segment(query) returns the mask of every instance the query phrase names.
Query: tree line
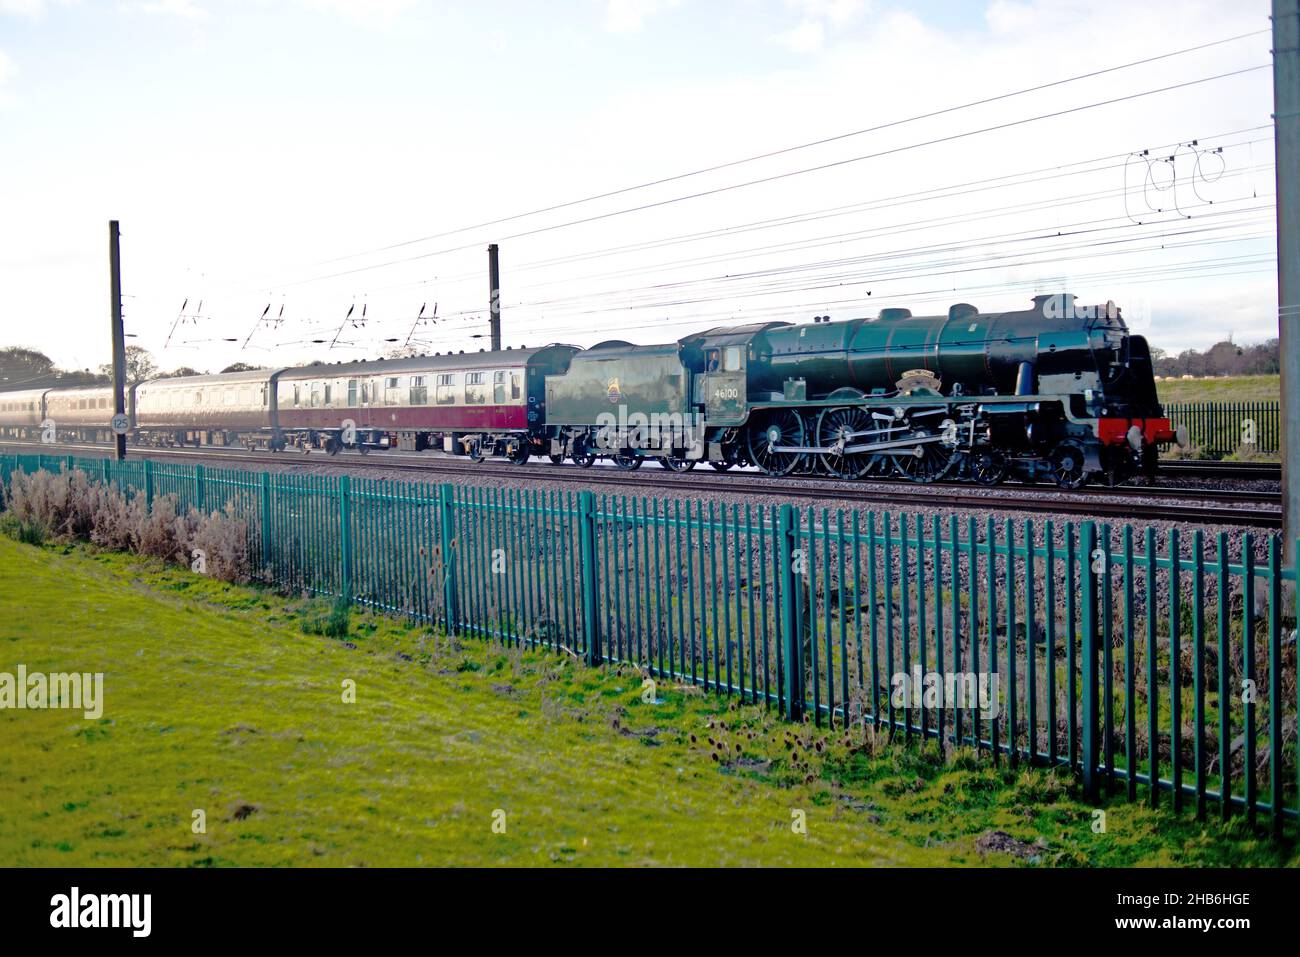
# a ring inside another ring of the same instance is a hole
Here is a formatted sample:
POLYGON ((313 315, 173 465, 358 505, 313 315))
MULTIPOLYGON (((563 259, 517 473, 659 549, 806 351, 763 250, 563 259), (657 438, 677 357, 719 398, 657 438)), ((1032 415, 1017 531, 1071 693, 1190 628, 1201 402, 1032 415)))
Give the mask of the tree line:
POLYGON ((1153 347, 1151 351, 1155 375, 1178 377, 1189 375, 1194 377, 1278 374, 1280 370, 1280 351, 1278 338, 1272 338, 1252 345, 1238 345, 1229 340, 1218 342, 1203 353, 1191 348, 1175 354, 1153 347))
MULTIPOLYGON (((71 370, 59 368, 52 359, 38 350, 22 347, 0 348, 0 390, 59 388, 111 384, 113 370, 110 362, 94 369, 71 370)), ((126 380, 131 385, 150 379, 202 375, 209 373, 187 366, 181 366, 169 371, 162 370, 151 353, 140 346, 128 345, 125 350, 126 380)), ((220 369, 222 373, 256 370, 263 367, 239 362, 220 369)))

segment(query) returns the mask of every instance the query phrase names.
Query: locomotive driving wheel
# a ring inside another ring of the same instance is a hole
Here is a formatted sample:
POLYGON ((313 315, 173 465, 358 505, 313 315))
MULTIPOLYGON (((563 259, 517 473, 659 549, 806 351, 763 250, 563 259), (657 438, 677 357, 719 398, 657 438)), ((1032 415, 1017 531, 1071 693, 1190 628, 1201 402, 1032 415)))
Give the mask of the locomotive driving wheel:
POLYGON ((954 450, 933 439, 939 432, 923 427, 914 428, 907 438, 916 440, 915 446, 902 448, 893 453, 895 468, 901 476, 918 483, 927 484, 943 478, 951 469, 956 459, 954 450))
POLYGON ((805 443, 806 430, 802 417, 793 409, 779 409, 750 426, 748 437, 749 454, 752 461, 766 474, 774 476, 784 476, 795 470, 805 458, 805 452, 777 451, 781 447, 802 447, 805 443))
POLYGON ((852 433, 867 431, 872 428, 872 419, 864 408, 844 407, 827 409, 819 415, 816 431, 816 445, 823 448, 834 447, 836 451, 821 453, 820 458, 821 464, 828 474, 841 479, 857 479, 867 474, 875 463, 876 456, 870 453, 843 453, 844 448, 856 443, 861 444, 863 439, 851 437, 852 433))
POLYGON ((1072 490, 1082 487, 1087 482, 1087 476, 1084 450, 1077 442, 1067 441, 1059 444, 1050 456, 1049 465, 1051 475, 1061 489, 1072 490))

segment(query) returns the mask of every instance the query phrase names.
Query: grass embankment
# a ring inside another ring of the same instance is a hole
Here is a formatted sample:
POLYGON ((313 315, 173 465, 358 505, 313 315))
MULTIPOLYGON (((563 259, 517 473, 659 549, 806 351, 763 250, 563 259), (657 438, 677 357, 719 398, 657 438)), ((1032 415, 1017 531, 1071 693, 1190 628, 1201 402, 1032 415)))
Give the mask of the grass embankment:
POLYGON ((1159 400, 1163 403, 1224 402, 1278 402, 1280 398, 1280 377, 1276 375, 1260 375, 1256 376, 1238 376, 1219 378, 1184 379, 1163 380, 1156 383, 1159 400))
POLYGON ((354 614, 344 640, 304 632, 304 622, 320 624, 321 605, 218 582, 160 564, 75 546, 37 548, 0 538, 0 671, 104 671, 104 716, 95 722, 66 710, 0 710, 0 865, 401 865, 444 864, 945 865, 969 863, 1088 864, 1280 864, 1294 852, 1271 845, 1239 821, 1225 828, 1117 802, 1107 808, 1106 833, 1093 833, 1093 815, 1065 773, 1008 771, 964 755, 945 765, 934 753, 790 727, 754 707, 737 707, 688 687, 660 684, 657 703, 642 703, 641 675, 631 670, 591 670, 563 656, 453 640, 376 616, 354 614), (806 812, 806 835, 792 830, 793 810, 806 812), (193 811, 206 813, 206 834, 192 832, 193 811), (355 681, 356 702, 343 702, 343 680, 355 681), (494 811, 504 812, 505 833, 493 831, 494 811))

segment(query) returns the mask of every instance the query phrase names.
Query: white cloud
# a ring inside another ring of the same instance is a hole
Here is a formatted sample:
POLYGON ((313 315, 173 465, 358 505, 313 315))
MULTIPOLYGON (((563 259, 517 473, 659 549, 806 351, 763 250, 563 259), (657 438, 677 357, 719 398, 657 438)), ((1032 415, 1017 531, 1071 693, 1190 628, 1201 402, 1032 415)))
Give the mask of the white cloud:
POLYGON ((0 14, 23 17, 34 20, 41 18, 52 2, 65 6, 78 0, 0 0, 0 14))
POLYGON ((605 14, 605 26, 608 31, 618 33, 632 33, 640 30, 647 19, 663 10, 678 6, 681 0, 607 0, 605 14))
POLYGON ((828 32, 842 30, 857 21, 868 10, 868 4, 863 0, 787 0, 787 6, 799 12, 802 18, 798 25, 777 35, 774 39, 798 55, 819 52, 825 44, 828 32))
POLYGON ((14 101, 14 97, 10 94, 4 91, 3 86, 6 81, 17 73, 17 69, 11 58, 6 55, 3 51, 0 51, 0 108, 10 105, 14 101))
POLYGON ((863 0, 787 0, 789 6, 799 9, 805 18, 825 21, 833 26, 840 27, 848 25, 861 16, 868 9, 868 4, 863 0))
POLYGON ((998 33, 1011 33, 1023 29, 1034 21, 1033 12, 1029 4, 1017 2, 1013 0, 994 0, 986 10, 985 18, 991 29, 998 33))
POLYGON ((321 12, 333 13, 346 19, 369 25, 389 25, 405 12, 415 5, 415 0, 297 0, 301 5, 309 9, 321 12))
POLYGON ((33 18, 39 17, 44 12, 45 0, 0 0, 0 13, 33 18))
POLYGON ((778 40, 794 53, 804 54, 816 52, 821 49, 824 41, 824 27, 818 20, 805 20, 796 27, 778 36, 778 40))
POLYGON ((174 16, 186 19, 207 19, 212 15, 192 0, 140 0, 123 4, 122 9, 128 12, 156 15, 174 16))

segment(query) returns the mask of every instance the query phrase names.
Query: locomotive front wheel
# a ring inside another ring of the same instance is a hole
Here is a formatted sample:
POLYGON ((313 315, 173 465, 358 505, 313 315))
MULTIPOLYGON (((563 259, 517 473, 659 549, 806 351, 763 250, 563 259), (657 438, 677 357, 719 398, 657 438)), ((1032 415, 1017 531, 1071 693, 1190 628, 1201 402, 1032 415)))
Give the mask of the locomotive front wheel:
MULTIPOLYGON (((862 439, 850 438, 850 433, 866 431, 871 428, 871 418, 863 408, 849 408, 826 409, 819 415, 816 432, 816 445, 823 447, 836 446, 841 449, 862 439)), ((828 474, 841 479, 859 479, 872 469, 874 456, 869 453, 845 454, 841 452, 820 454, 821 464, 828 474)))
POLYGON ((805 458, 804 452, 790 452, 776 451, 780 447, 801 446, 805 444, 806 429, 802 417, 792 409, 780 409, 751 426, 748 432, 749 455, 752 461, 766 474, 774 476, 784 476, 794 470, 805 458))
POLYGON ((1050 458, 1050 473, 1060 488, 1067 490, 1079 489, 1087 482, 1084 451, 1077 443, 1064 442, 1055 449, 1050 458))

